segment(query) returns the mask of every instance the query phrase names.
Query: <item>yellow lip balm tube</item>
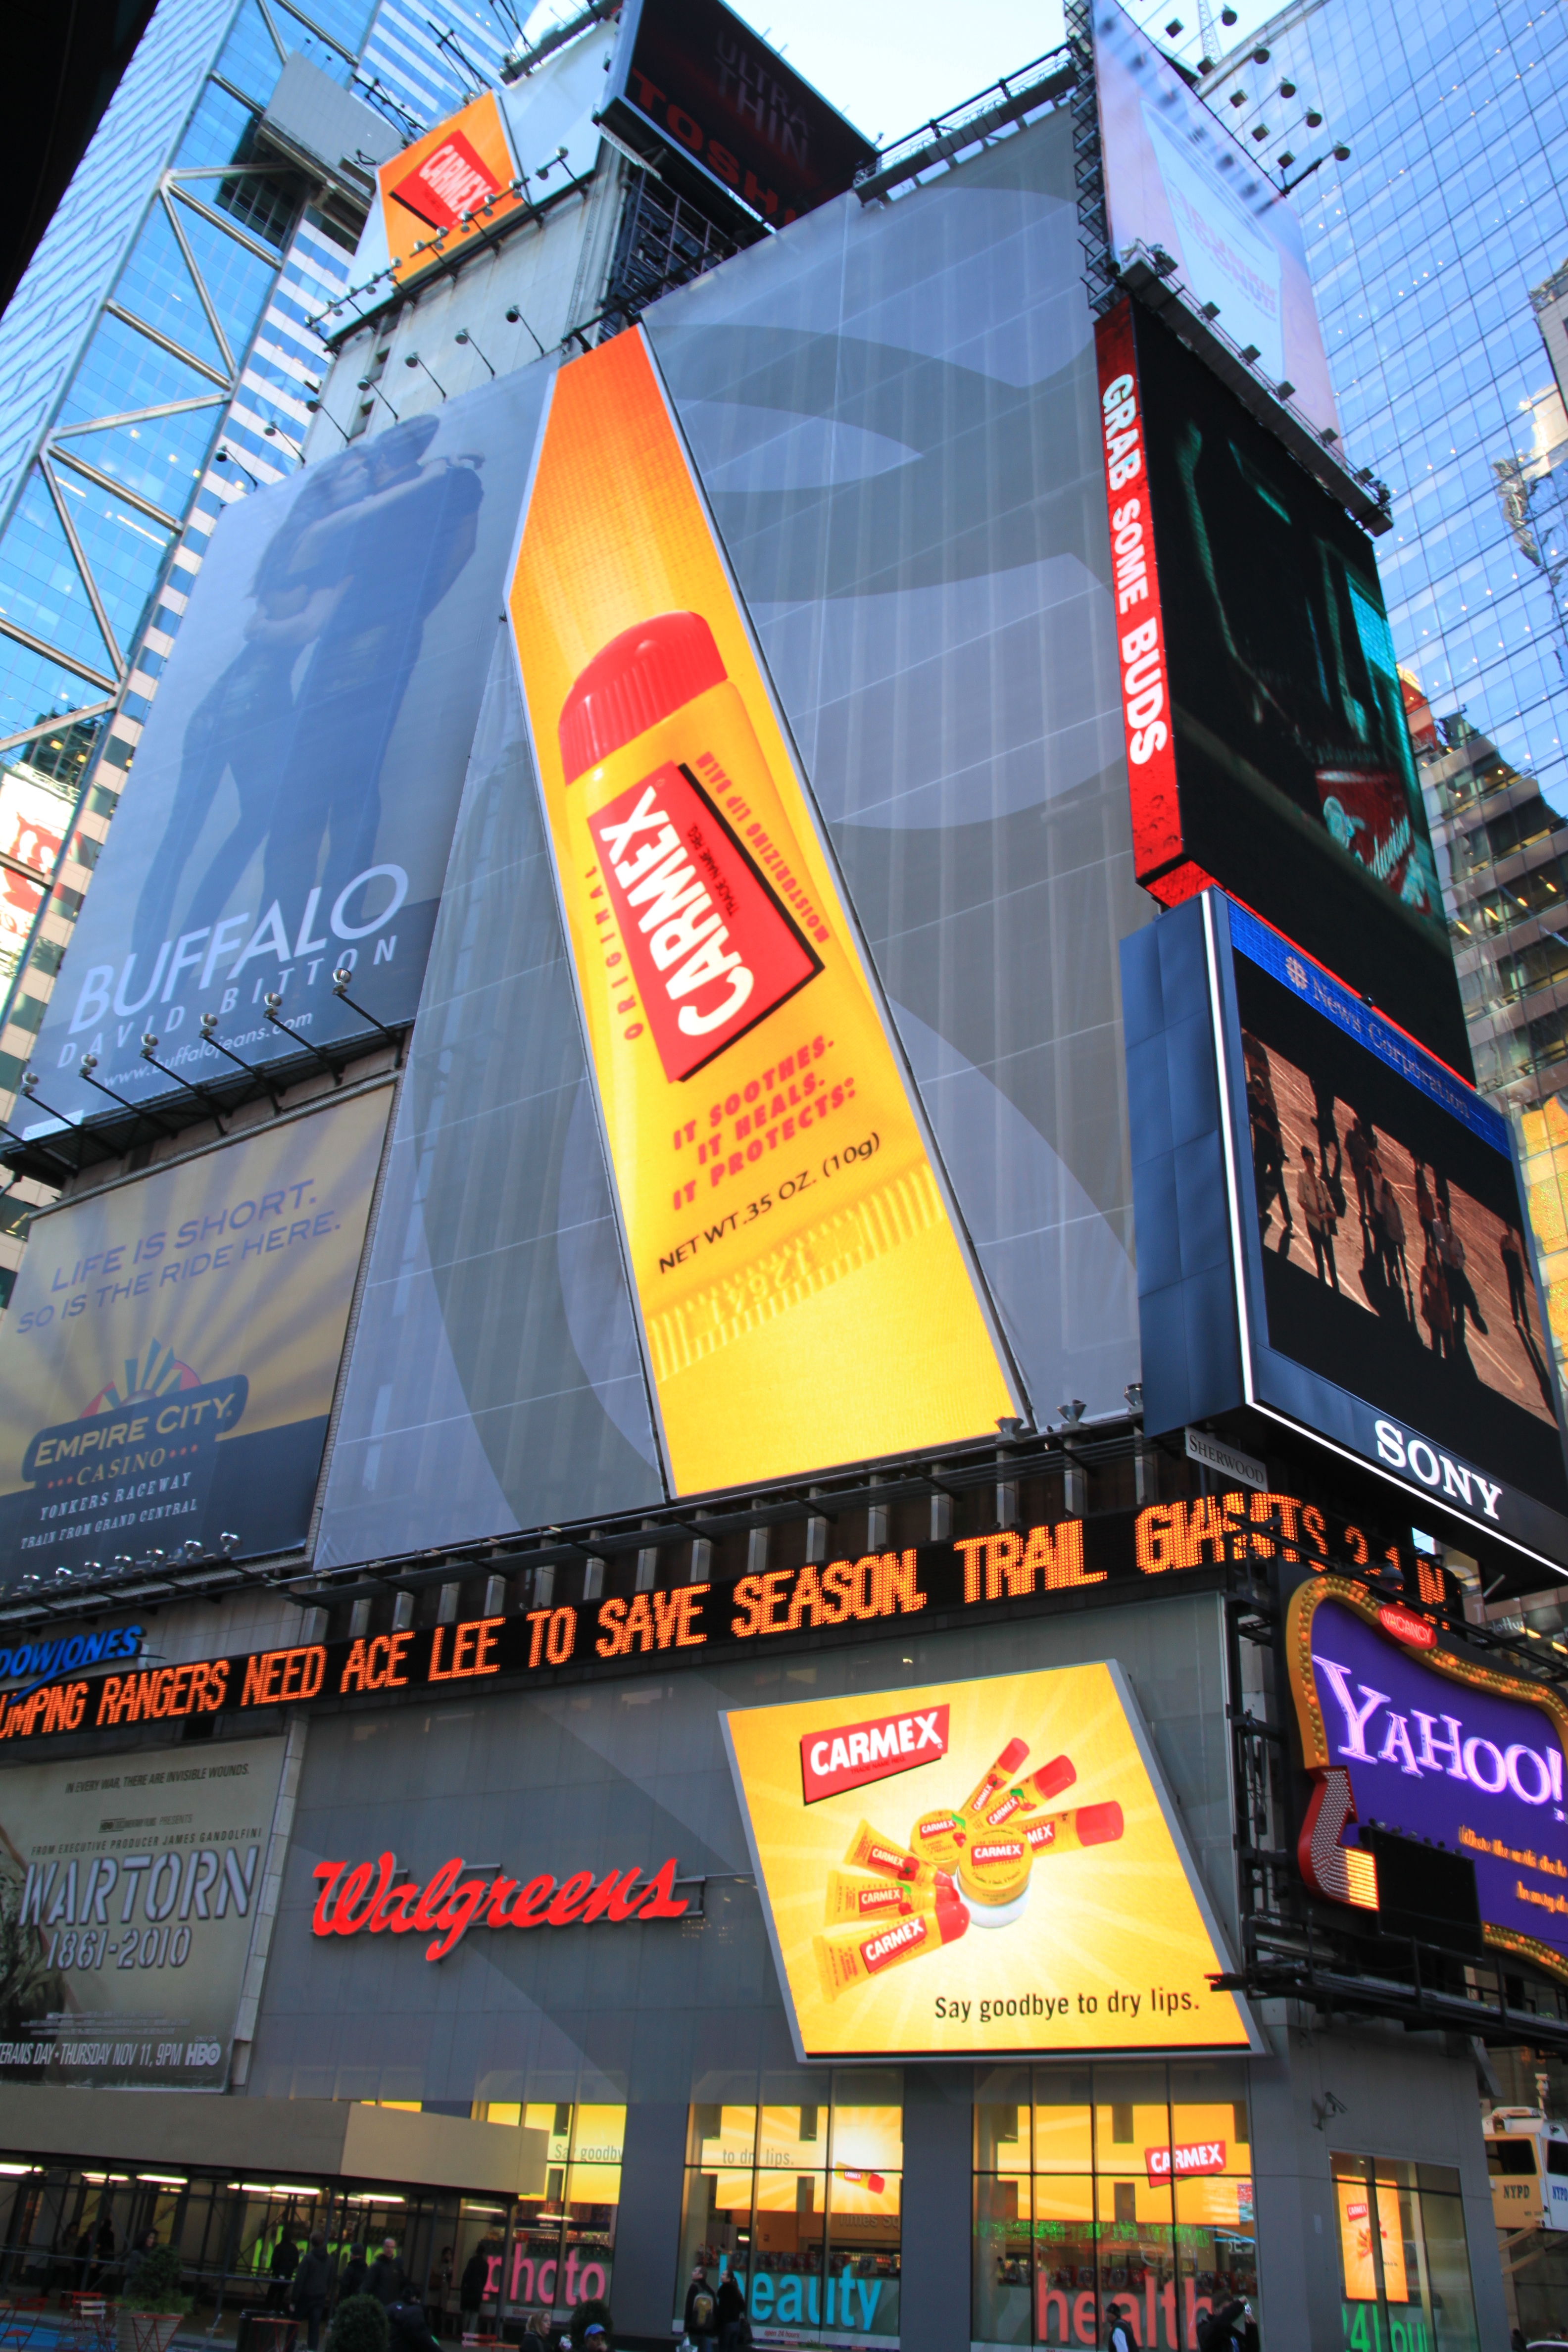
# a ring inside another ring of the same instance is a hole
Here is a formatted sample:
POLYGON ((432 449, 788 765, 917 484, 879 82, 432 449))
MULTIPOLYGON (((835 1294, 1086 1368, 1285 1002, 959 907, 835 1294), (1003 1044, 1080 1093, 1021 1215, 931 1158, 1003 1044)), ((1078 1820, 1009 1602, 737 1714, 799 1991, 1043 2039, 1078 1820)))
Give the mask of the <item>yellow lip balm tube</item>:
POLYGON ((1050 1800, 1076 1781, 1076 1769, 1066 1756, 1057 1757, 1024 1781, 1006 1790, 986 1811, 984 1818, 988 1828, 995 1830, 1010 1820, 1042 1811, 1050 1800))
POLYGON ((934 1906, 938 1884, 904 1884, 834 1870, 827 1874, 824 1920, 829 1926, 889 1917, 908 1916, 934 1906))
POLYGON ((824 1998, 831 2002, 854 1985, 869 1981, 891 1968, 937 1949, 964 1935, 970 1923, 968 1913, 950 1882, 937 1887, 933 1909, 877 1927, 814 1937, 813 1942, 824 1998))
POLYGON ((1009 1741, 993 1766, 958 1810, 970 1820, 982 1815, 1007 1786, 1029 1753, 1027 1742, 1016 1737, 1009 1741))
POLYGON ((1023 1824, 1020 1833, 1034 1854, 1068 1852, 1121 1841, 1125 1825, 1120 1802, 1110 1801, 1060 1811, 1023 1824))
POLYGON ((868 1822, 861 1820, 844 1859, 847 1867, 872 1872, 882 1877, 911 1885, 932 1885, 940 1874, 931 1863, 922 1861, 911 1852, 876 1832, 868 1822))

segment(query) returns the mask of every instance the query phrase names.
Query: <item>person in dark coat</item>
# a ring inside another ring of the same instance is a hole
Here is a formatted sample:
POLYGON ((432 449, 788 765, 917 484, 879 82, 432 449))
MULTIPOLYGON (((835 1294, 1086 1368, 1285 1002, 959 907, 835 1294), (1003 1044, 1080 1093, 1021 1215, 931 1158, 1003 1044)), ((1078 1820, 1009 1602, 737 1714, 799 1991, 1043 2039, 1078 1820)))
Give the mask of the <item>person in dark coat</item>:
POLYGON ((742 2340, 742 2323, 746 2315, 745 2300, 739 2284, 732 2271, 726 2269, 719 2283, 716 2299, 716 2316, 719 2327, 721 2352, 738 2352, 742 2340))
POLYGON ((145 2257, 158 2242, 155 2231, 148 2228, 127 2252, 124 2263, 123 2287, 126 2292, 130 2291, 145 2257))
POLYGON ((342 2300, 367 2292, 368 2264, 364 2245, 355 2241, 350 2248, 349 2258, 341 2278, 340 2295, 342 2300))
POLYGON ((290 2284, 300 2265, 300 2250, 289 2233, 285 2231, 274 2251, 269 2263, 270 2284, 268 2291, 267 2308, 272 2311, 282 2311, 289 2301, 290 2284))
POLYGON ((116 2252, 115 2233, 110 2217, 105 2212, 99 2222, 94 2243, 95 2263, 89 2282, 89 2287, 102 2284, 106 2272, 113 2263, 116 2252))
POLYGON ((309 2247, 294 2276, 291 2301, 292 2315, 305 2326, 309 2352, 318 2352, 321 2326, 330 2299, 336 2268, 327 2250, 326 2231, 318 2229, 310 2237, 309 2247))
POLYGON ((717 2298, 703 2263, 700 2263, 694 2266, 685 2305, 684 2320, 686 2336, 699 2352, 710 2352, 717 2335, 717 2298))
POLYGON ((1238 2297, 1215 2309, 1201 2325, 1199 2330, 1200 2352, 1259 2352, 1259 2333, 1248 2304, 1238 2297))
POLYGON ((409 2301, 412 2292, 409 2281, 399 2258, 396 2242, 388 2236, 370 2270, 363 2291, 372 2294, 387 2308, 409 2301))
POLYGON ((460 2326, 463 2332, 477 2331, 489 2283, 490 2260, 494 2252, 493 2241, 484 2240, 476 2249, 463 2270, 459 2284, 460 2326))
POLYGON ((389 2306, 387 2313, 389 2334, 389 2352, 441 2352, 441 2347, 430 2326, 423 2306, 417 2301, 405 2300, 389 2306))

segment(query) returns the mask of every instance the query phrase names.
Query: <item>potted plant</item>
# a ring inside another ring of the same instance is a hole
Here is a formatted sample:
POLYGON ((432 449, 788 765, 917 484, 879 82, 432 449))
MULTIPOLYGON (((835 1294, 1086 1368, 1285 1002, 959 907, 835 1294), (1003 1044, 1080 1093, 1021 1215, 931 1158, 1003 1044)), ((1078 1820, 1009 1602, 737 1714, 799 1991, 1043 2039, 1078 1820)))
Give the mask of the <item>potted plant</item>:
POLYGON ((359 2294, 343 2297, 337 2305, 327 2338, 327 2352, 388 2352, 390 2328, 384 2307, 374 2294, 359 2294))
POLYGON ((182 2263, 179 2252, 171 2245, 154 2245, 142 2254, 120 2300, 119 2339, 120 2352, 168 2352, 181 2322, 192 2308, 192 2299, 180 2292, 182 2263))

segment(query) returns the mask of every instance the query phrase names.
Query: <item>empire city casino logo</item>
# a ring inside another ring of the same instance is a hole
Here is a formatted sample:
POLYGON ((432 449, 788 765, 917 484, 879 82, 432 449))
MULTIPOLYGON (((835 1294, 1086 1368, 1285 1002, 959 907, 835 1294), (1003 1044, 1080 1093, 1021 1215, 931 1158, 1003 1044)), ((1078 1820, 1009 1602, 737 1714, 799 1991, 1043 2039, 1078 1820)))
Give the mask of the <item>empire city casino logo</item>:
MULTIPOLYGON (((243 1373, 208 1381, 155 1338, 141 1356, 125 1359, 120 1378, 105 1381, 79 1417, 38 1430, 26 1449, 21 1474, 39 1496, 39 1524, 63 1534, 86 1514, 114 1504, 152 1504, 131 1517, 185 1517, 198 1508, 215 1463, 217 1440, 237 1428, 247 1402, 248 1381, 243 1373), (169 1498, 160 1509, 156 1497, 169 1498)), ((24 1548, 48 1538, 24 1538, 24 1548)))

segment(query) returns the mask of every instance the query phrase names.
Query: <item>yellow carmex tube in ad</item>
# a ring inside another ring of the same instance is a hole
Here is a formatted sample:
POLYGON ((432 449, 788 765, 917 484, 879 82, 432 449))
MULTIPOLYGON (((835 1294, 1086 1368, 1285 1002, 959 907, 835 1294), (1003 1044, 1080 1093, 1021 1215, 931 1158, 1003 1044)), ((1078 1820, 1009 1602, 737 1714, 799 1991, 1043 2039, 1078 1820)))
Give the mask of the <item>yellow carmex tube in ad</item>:
POLYGON ((693 1492, 985 1433, 1016 1407, 963 1239, 952 1225, 914 1100, 641 334, 632 331, 563 368, 552 392, 511 588, 511 614, 559 886, 658 1421, 674 1490, 693 1492))

